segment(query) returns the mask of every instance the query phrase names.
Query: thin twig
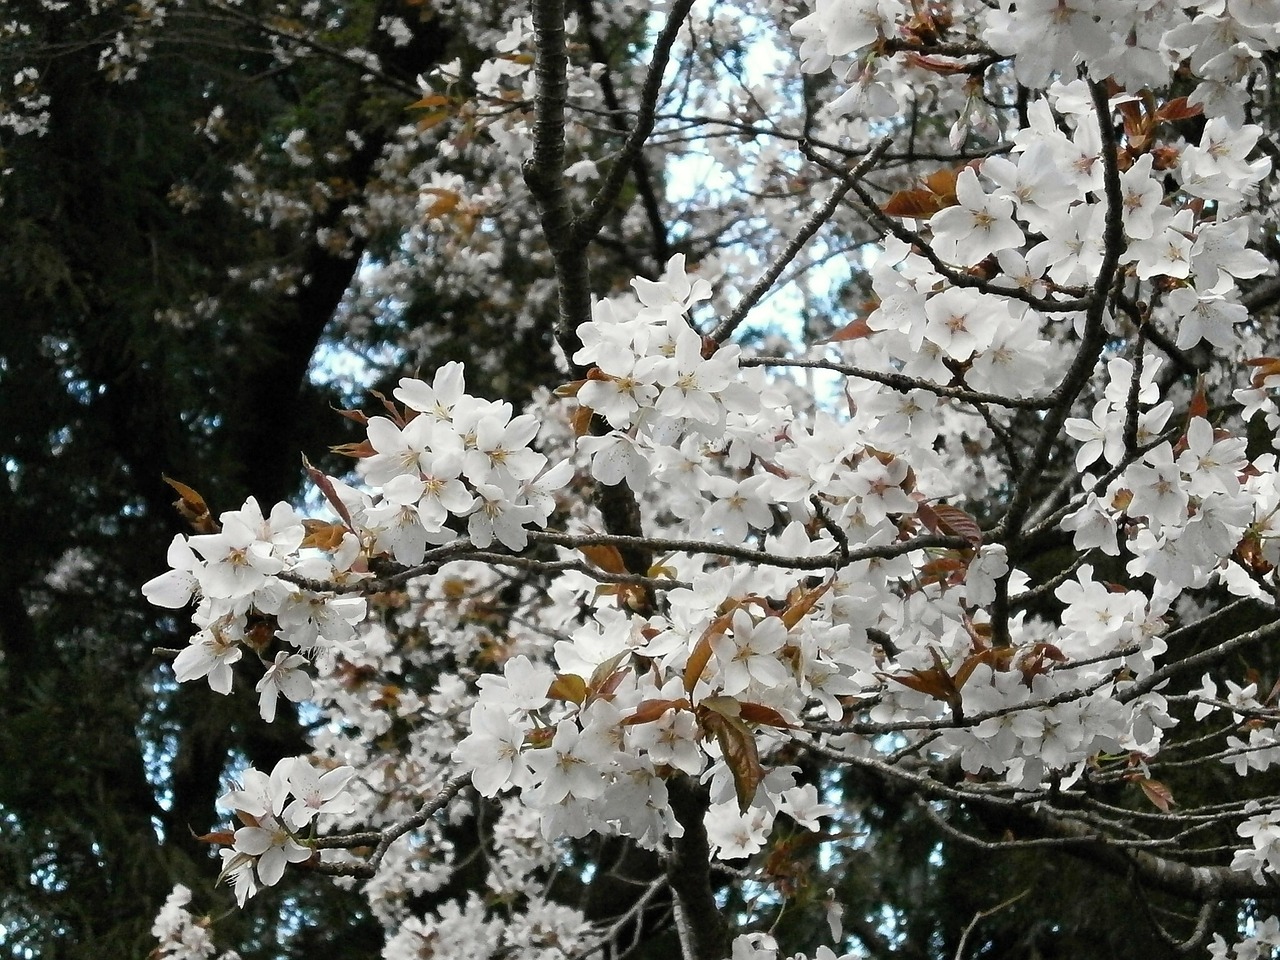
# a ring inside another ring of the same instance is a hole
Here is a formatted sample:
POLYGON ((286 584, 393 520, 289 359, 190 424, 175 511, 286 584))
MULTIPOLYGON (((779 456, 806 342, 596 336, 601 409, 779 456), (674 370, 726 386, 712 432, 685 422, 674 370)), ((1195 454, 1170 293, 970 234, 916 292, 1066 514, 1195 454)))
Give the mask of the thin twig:
MULTIPOLYGON (((695 0, 677 0, 673 4, 666 23, 655 41, 651 61, 640 95, 640 104, 630 134, 596 194, 589 202, 586 209, 572 225, 573 240, 584 247, 599 231, 609 210, 613 207, 638 154, 643 148, 654 128, 657 102, 660 95, 663 77, 673 45, 695 0)), ((535 3, 535 12, 540 4, 535 3)))
POLYGON ((892 143, 892 137, 887 135, 879 140, 866 155, 833 190, 830 197, 810 217, 728 316, 711 333, 711 338, 719 343, 726 340, 772 287, 780 275, 818 231, 830 218, 856 183, 872 168, 892 143))
POLYGON ((371 878, 375 875, 390 846, 402 836, 422 826, 444 808, 464 789, 471 783, 471 773, 466 773, 455 777, 446 782, 438 794, 425 804, 414 814, 398 821, 379 831, 323 837, 315 842, 315 847, 323 849, 348 848, 374 844, 375 848, 367 860, 360 862, 319 863, 312 866, 315 871, 329 875, 371 878))

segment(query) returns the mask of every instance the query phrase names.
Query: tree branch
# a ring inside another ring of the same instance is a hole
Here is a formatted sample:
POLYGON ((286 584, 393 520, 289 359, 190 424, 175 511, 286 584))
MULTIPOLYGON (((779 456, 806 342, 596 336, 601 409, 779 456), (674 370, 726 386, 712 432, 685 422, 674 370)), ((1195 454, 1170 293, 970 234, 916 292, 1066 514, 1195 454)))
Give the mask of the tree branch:
POLYGON ((831 217, 857 182, 877 163, 892 142, 891 135, 881 138, 847 176, 841 179, 829 198, 810 217, 733 310, 710 334, 717 343, 726 340, 741 323, 753 307, 770 291, 780 275, 818 231, 831 217))
MULTIPOLYGON (((654 128, 657 102, 659 98, 663 76, 670 57, 670 52, 695 0, 675 0, 663 29, 654 43, 653 54, 640 97, 640 103, 631 132, 600 188, 574 226, 573 232, 578 242, 584 244, 594 238, 620 193, 628 172, 633 166, 654 128)), ((539 4, 535 2, 535 12, 539 4)))
POLYGON ((377 831, 323 837, 315 842, 316 849, 338 849, 373 844, 375 848, 367 860, 360 862, 317 863, 311 866, 315 872, 337 876, 350 876, 367 879, 375 876, 390 846, 401 837, 423 825, 444 808, 471 782, 471 773, 455 776, 446 782, 438 794, 425 804, 414 814, 377 831))
POLYGON ((671 840, 672 848, 667 864, 666 877, 674 895, 684 960, 722 960, 729 955, 729 934, 727 924, 716 903, 710 872, 712 858, 703 819, 709 805, 705 788, 682 773, 668 781, 669 801, 674 814, 684 829, 684 836, 671 840))

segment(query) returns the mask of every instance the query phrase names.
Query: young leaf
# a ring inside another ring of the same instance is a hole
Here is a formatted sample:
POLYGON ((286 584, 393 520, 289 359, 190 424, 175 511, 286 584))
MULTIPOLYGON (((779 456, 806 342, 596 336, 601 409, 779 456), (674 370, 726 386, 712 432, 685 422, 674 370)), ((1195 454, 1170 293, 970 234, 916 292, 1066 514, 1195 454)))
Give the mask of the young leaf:
POLYGON ((196 841, 202 843, 224 845, 229 846, 235 843, 234 832, 230 830, 224 830, 193 836, 196 841))
POLYGON ((358 442, 330 446, 330 451, 340 455, 358 459, 372 457, 378 454, 369 439, 358 442))
POLYGON ((922 189, 909 189, 895 192, 881 207, 882 212, 890 216, 913 219, 927 219, 944 207, 938 196, 930 191, 922 189))
POLYGON ((795 725, 787 721, 776 709, 760 704, 748 702, 739 703, 739 714, 743 720, 756 724, 784 728, 793 728, 795 725))
POLYGON ((627 572, 626 564, 619 550, 614 545, 585 545, 577 548, 592 564, 609 573, 620 574, 627 572))
POLYGON ((334 407, 330 408, 341 416, 354 422, 362 426, 366 426, 369 420, 368 416, 359 410, 334 407))
POLYGON ((909 671, 905 674, 878 674, 881 678, 892 680, 940 701, 947 703, 953 710, 958 709, 961 703, 960 690, 954 679, 948 672, 936 648, 930 646, 929 650, 935 666, 925 669, 917 668, 909 671))
POLYGON ((306 535, 300 547, 332 551, 341 545, 346 528, 343 524, 327 522, 308 518, 303 520, 303 524, 306 535))
POLYGON ((733 778, 740 811, 745 813, 753 800, 764 774, 759 758, 754 735, 741 719, 699 706, 698 717, 702 729, 713 737, 719 745, 726 764, 733 778))
POLYGON ((858 317, 843 326, 824 339, 817 341, 819 343, 843 342, 870 337, 876 332, 868 326, 865 318, 858 317))
POLYGON ((981 530, 976 520, 964 511, 949 504, 921 502, 917 508, 917 516, 930 532, 946 536, 956 536, 964 539, 974 548, 981 546, 983 539, 981 530))
POLYGON ((582 404, 579 404, 573 414, 571 420, 572 429, 575 437, 580 438, 587 435, 590 431, 590 424, 595 412, 592 408, 582 404))
POLYGON ((550 699, 565 701, 581 705, 587 698, 587 682, 580 677, 572 674, 557 674, 547 691, 546 696, 550 699))
POLYGON ((319 488, 335 511, 351 531, 355 532, 355 525, 346 506, 339 496, 331 479, 311 464, 305 454, 302 458, 305 470, 312 481, 319 488))
POLYGON ((424 96, 420 99, 409 105, 406 109, 430 109, 440 107, 449 104, 450 100, 449 96, 437 93, 432 93, 424 96))
POLYGON ((1260 388, 1268 385, 1267 380, 1272 377, 1280 375, 1280 358, 1266 357, 1264 356, 1245 360, 1246 365, 1254 367, 1255 371, 1251 381, 1253 387, 1260 388))
POLYGON ((683 698, 676 699, 650 699, 641 701, 636 707, 632 714, 621 721, 622 725, 632 725, 653 722, 659 719, 669 710, 689 710, 693 708, 687 699, 683 698))
POLYGON ((216 532, 219 528, 211 515, 207 504, 199 493, 187 485, 162 474, 162 480, 179 494, 180 499, 174 502, 174 506, 178 513, 198 531, 204 533, 216 532))
POLYGON ((687 661, 683 677, 684 688, 687 694, 692 692, 712 656, 711 640, 724 633, 731 623, 732 611, 728 611, 711 622, 697 642, 687 661))
POLYGON ((1184 95, 1170 100, 1158 109, 1156 115, 1157 119, 1164 121, 1176 121, 1201 115, 1203 111, 1202 106, 1198 104, 1192 105, 1184 95))
POLYGON ((1207 418, 1209 414, 1209 409, 1204 387, 1203 375, 1197 379, 1196 387, 1188 407, 1187 425, 1189 426, 1191 420, 1198 418, 1207 418))
POLYGON ((789 630, 797 625, 814 607, 821 598, 830 588, 834 581, 828 580, 819 586, 807 591, 794 603, 781 613, 781 619, 789 630))
POLYGON ((705 698, 699 702, 699 708, 712 711, 723 716, 733 718, 741 715, 741 703, 735 697, 723 695, 714 695, 705 698))
POLYGON ((1138 779, 1138 783, 1149 801, 1164 813, 1169 813, 1171 808, 1175 804, 1170 789, 1159 781, 1144 777, 1138 779))

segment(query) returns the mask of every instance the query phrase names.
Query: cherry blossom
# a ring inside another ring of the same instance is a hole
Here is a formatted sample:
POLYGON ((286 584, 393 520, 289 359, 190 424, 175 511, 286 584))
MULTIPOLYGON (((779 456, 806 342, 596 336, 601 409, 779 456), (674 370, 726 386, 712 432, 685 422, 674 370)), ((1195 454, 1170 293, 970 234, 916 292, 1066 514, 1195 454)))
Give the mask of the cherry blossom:
POLYGON ((968 265, 974 264, 995 252, 1019 246, 1024 238, 1022 232, 1012 220, 1013 202, 1004 196, 985 194, 974 171, 967 167, 957 178, 956 195, 960 205, 947 208, 934 215, 930 221, 936 252, 945 259, 968 265))

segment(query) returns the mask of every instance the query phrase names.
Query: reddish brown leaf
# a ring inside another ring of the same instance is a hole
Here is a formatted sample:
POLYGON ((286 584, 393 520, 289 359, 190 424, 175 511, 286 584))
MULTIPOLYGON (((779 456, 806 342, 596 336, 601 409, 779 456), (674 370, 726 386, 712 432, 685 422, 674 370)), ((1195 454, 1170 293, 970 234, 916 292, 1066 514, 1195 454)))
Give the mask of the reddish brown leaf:
POLYGON ((1150 802, 1164 813, 1169 813, 1171 807, 1175 805, 1171 792, 1167 786, 1160 782, 1152 779, 1143 777, 1137 781, 1150 802))
POLYGON ((359 442, 336 445, 330 447, 330 451, 337 454, 353 458, 367 458, 377 455, 377 451, 369 440, 365 439, 359 442))
POLYGON ((199 532, 216 532, 218 528, 203 497, 190 486, 162 474, 162 480, 179 494, 180 499, 174 502, 174 506, 178 513, 199 532))
POLYGON ((741 702, 732 696, 724 695, 715 695, 706 697, 699 702, 699 710, 710 710, 726 717, 738 717, 741 713, 741 702))
POLYGON ((376 390, 369 390, 370 394, 380 401, 393 423, 399 428, 403 429, 407 422, 405 417, 397 406, 383 394, 376 390))
POLYGON ((1261 536, 1258 531, 1247 532, 1237 546, 1235 554, 1245 568, 1252 572, 1265 574, 1271 571, 1272 565, 1265 558, 1261 536))
POLYGON ((907 64, 926 71, 942 75, 952 75, 972 72, 972 65, 948 58, 925 55, 913 52, 909 52, 906 56, 907 64))
POLYGON ((416 121, 414 125, 419 133, 426 133, 430 129, 443 123, 453 115, 453 110, 431 110, 430 114, 422 114, 416 121))
POLYGON ((631 716, 625 718, 620 722, 624 725, 632 725, 653 722, 659 719, 669 710, 692 710, 691 704, 684 698, 676 699, 654 699, 644 700, 639 703, 631 716))
POLYGON ((984 663, 991 663, 993 650, 989 648, 969 656, 963 661, 952 679, 957 691, 963 686, 976 667, 984 663))
POLYGON ((954 684, 951 677, 944 672, 930 668, 912 670, 905 674, 877 674, 882 678, 891 680, 939 701, 950 703, 954 695, 954 684))
POLYGON ((612 545, 588 545, 577 548, 594 565, 609 573, 622 574, 628 571, 624 560, 618 549, 612 545))
POLYGON ((745 813, 753 800, 764 773, 760 763, 754 735, 742 720, 699 706, 698 719, 703 730, 715 738, 721 749, 725 762, 733 777, 740 811, 745 813))
POLYGON ((742 719, 755 724, 787 728, 795 726, 789 722, 775 709, 761 704, 744 702, 739 704, 739 713, 742 719))
POLYGON ((406 109, 429 109, 447 105, 450 101, 449 97, 445 95, 437 93, 432 93, 424 96, 420 99, 409 105, 406 109))
POLYGON ((869 327, 864 318, 859 317, 840 328, 828 337, 817 342, 826 343, 850 341, 870 337, 876 332, 869 327))
POLYGON ((711 640, 725 632, 731 623, 732 610, 716 618, 705 630, 697 642, 687 661, 683 680, 685 692, 691 694, 712 656, 711 640))
POLYGON ((876 674, 882 678, 891 680, 938 700, 949 704, 953 709, 959 706, 961 699, 959 688, 954 679, 948 672, 936 648, 930 647, 929 650, 935 666, 925 669, 913 669, 904 674, 876 674))
POLYGON ((927 219, 945 206, 936 194, 924 189, 908 189, 896 192, 881 206, 882 212, 889 216, 914 219, 927 219))
POLYGON ((615 687, 618 681, 619 667, 630 655, 630 650, 624 650, 596 666, 588 683, 592 692, 603 688, 605 684, 611 681, 615 687))
POLYGON ((943 206, 953 205, 957 202, 956 193, 956 186, 958 178, 965 166, 940 169, 922 178, 925 187, 935 195, 943 206))
POLYGON ((587 383, 587 379, 580 379, 562 385, 558 387, 553 391, 555 396, 562 398, 576 397, 581 388, 587 383))
POLYGON ((331 479, 311 464, 305 455, 302 458, 304 466, 308 475, 324 495, 326 499, 350 530, 355 531, 355 526, 345 504, 342 501, 331 479))
POLYGON ((229 830, 217 831, 201 835, 197 835, 193 838, 198 842, 212 844, 226 845, 228 846, 234 844, 234 832, 229 830))
POLYGON ((1197 379, 1196 387, 1188 407, 1188 427, 1191 420, 1197 418, 1208 418, 1209 410, 1204 388, 1203 375, 1197 379))
POLYGON ((369 418, 362 411, 351 409, 330 407, 341 416, 363 426, 367 425, 369 418))
POLYGON ((346 528, 343 524, 327 522, 308 518, 303 520, 303 524, 306 535, 300 546, 332 551, 341 545, 346 528))
POLYGON ((982 532, 976 520, 964 511, 950 504, 921 502, 917 509, 917 515, 922 523, 932 532, 940 535, 961 537, 975 549, 982 544, 982 532))
POLYGON ((1246 365, 1254 367, 1255 371, 1252 380, 1252 386, 1256 388, 1264 387, 1268 378, 1280 375, 1280 358, 1264 357, 1260 357, 1245 360, 1246 365))
POLYGON ((687 661, 683 677, 683 683, 686 693, 692 693, 709 661, 712 653, 710 636, 704 633, 697 642, 687 661))
POLYGON ((1190 104, 1185 96, 1171 99, 1158 109, 1156 115, 1157 119, 1164 121, 1176 121, 1202 115, 1202 106, 1198 104, 1190 104))
POLYGON ((958 575, 966 569, 966 564, 952 553, 932 558, 918 569, 918 576, 923 583, 953 583, 958 582, 958 575))
POLYGON ((1135 101, 1128 101, 1119 105, 1118 109, 1122 117, 1125 134, 1132 143, 1139 140, 1144 140, 1151 122, 1145 115, 1139 102, 1135 101))
POLYGON ((589 700, 612 700, 620 683, 631 673, 631 669, 627 667, 619 670, 615 670, 597 683, 593 681, 590 687, 589 700))
POLYGON ((945 685, 932 669, 926 670, 915 669, 905 674, 876 673, 881 679, 893 681, 938 700, 946 700, 946 694, 945 685))
POLYGON ((1053 663, 1066 663, 1068 659, 1058 647, 1050 643, 1038 642, 1027 646, 1018 648, 1012 664, 1022 673, 1029 686, 1034 676, 1047 673, 1053 663))
POLYGON ((592 408, 582 404, 579 404, 571 419, 571 424, 575 438, 580 438, 587 435, 590 431, 590 424, 595 412, 592 408))
POLYGON ((833 581, 828 580, 819 586, 805 592, 781 614, 781 619, 789 630, 794 627, 813 609, 815 605, 829 590, 833 581))

